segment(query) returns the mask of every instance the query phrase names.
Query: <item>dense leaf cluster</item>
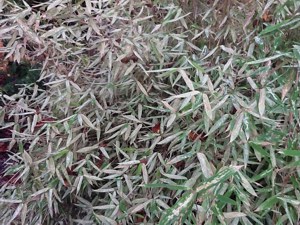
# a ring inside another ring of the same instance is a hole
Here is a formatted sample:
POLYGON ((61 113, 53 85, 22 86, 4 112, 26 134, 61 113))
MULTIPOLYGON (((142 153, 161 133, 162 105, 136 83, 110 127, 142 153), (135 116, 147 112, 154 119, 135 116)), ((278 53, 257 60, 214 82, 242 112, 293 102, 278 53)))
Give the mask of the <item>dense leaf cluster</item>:
POLYGON ((1 5, 0 36, 5 45, 0 49, 11 62, 31 61, 33 65, 41 65, 38 82, 43 82, 43 89, 37 83, 21 86, 16 94, 2 93, 0 110, 1 140, 0 150, 9 156, 5 168, 5 181, 0 190, 0 224, 109 224, 176 224, 298 224, 300 197, 299 188, 299 144, 299 78, 300 44, 294 35, 300 29, 299 4, 297 0, 254 1, 180 1, 85 0, 79 1, 56 0, 33 4, 17 4, 8 0, 1 5))

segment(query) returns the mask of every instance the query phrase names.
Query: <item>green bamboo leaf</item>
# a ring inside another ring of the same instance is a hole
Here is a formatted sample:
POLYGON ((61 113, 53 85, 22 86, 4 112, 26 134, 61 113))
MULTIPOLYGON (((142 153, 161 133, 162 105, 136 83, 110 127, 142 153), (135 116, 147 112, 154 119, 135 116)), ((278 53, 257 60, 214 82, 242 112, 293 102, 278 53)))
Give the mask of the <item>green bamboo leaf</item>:
POLYGON ((94 150, 99 148, 99 146, 97 143, 96 145, 90 146, 85 147, 78 150, 76 151, 79 153, 88 153, 93 151, 94 150))
POLYGON ((77 116, 80 116, 85 124, 89 127, 95 130, 97 130, 97 129, 89 119, 90 118, 86 117, 84 114, 80 114, 77 116))
POLYGON ((183 217, 187 214, 194 203, 195 200, 197 195, 196 192, 187 192, 183 194, 183 195, 176 203, 173 207, 169 208, 163 216, 160 222, 159 221, 159 225, 167 225, 174 224, 177 220, 178 222, 179 218, 183 217))
POLYGON ((263 116, 265 112, 265 107, 266 93, 265 88, 261 88, 263 89, 260 89, 260 96, 258 105, 258 109, 261 116, 263 116))
POLYGON ((261 36, 272 32, 280 29, 287 26, 291 25, 300 21, 300 18, 297 18, 293 20, 288 19, 278 23, 274 25, 271 25, 267 27, 261 32, 260 31, 259 36, 261 36))
POLYGON ((286 202, 296 206, 299 206, 300 205, 300 201, 296 199, 293 199, 289 196, 285 195, 282 197, 277 197, 279 200, 286 201, 286 202))
POLYGON ((289 150, 285 150, 279 153, 285 154, 283 155, 287 156, 299 156, 300 158, 300 150, 291 150, 287 149, 289 150))
POLYGON ((288 206, 287 201, 283 200, 285 199, 280 199, 282 202, 282 204, 285 210, 286 214, 288 217, 290 224, 294 224, 293 221, 292 216, 290 210, 290 208, 288 206))
POLYGON ((158 143, 160 145, 162 145, 170 142, 180 135, 182 132, 178 132, 174 134, 169 136, 158 143))
POLYGON ((255 211, 260 211, 267 210, 271 208, 278 202, 278 198, 275 196, 273 196, 269 198, 262 203, 255 211))
POLYGON ((249 142, 250 146, 256 151, 260 153, 262 155, 266 157, 267 157, 270 155, 266 152, 268 151, 266 151, 261 147, 262 146, 254 142, 249 142))
POLYGON ((192 157, 195 153, 194 151, 190 151, 186 153, 185 154, 179 155, 174 158, 168 162, 166 163, 169 165, 170 165, 174 164, 183 160, 185 160, 192 157))
POLYGON ((229 116, 230 115, 226 114, 224 115, 214 124, 206 135, 207 136, 208 136, 213 133, 217 130, 225 123, 229 116))
POLYGON ((249 159, 249 145, 248 143, 244 143, 243 148, 243 152, 244 166, 246 169, 249 159))
POLYGON ((237 204, 236 201, 224 195, 217 195, 217 199, 221 202, 232 205, 236 205, 237 204))
POLYGON ((188 59, 188 61, 194 68, 203 73, 206 71, 197 63, 193 61, 188 59))
POLYGON ((260 59, 253 61, 247 63, 247 65, 259 64, 262 63, 270 61, 278 58, 283 56, 287 56, 287 54, 285 53, 280 53, 269 57, 260 59))
POLYGON ((14 220, 20 213, 24 205, 23 203, 21 204, 19 204, 17 208, 14 210, 14 214, 12 216, 10 220, 7 224, 11 224, 14 220))
POLYGON ((241 112, 236 120, 236 122, 231 133, 230 143, 231 142, 233 142, 238 136, 241 129, 244 116, 244 112, 241 112))
POLYGON ((240 177, 242 186, 244 187, 246 191, 248 191, 251 195, 256 196, 257 196, 257 195, 254 190, 250 183, 246 178, 241 172, 238 172, 239 176, 240 177))
POLYGON ((248 216, 244 213, 240 212, 225 212, 224 214, 223 212, 224 218, 228 219, 232 219, 241 217, 245 217, 248 216))
POLYGON ((159 223, 159 225, 168 225, 173 224, 181 218, 185 217, 189 214, 191 206, 193 205, 196 198, 198 196, 204 195, 209 189, 221 183, 225 182, 225 181, 236 173, 240 167, 235 167, 231 166, 223 169, 213 176, 209 178, 206 182, 203 182, 200 186, 196 187, 193 191, 189 191, 183 194, 183 196, 176 202, 174 206, 168 209, 161 219, 159 223))
POLYGON ((149 188, 166 188, 172 190, 189 190, 191 189, 187 187, 182 185, 174 185, 162 183, 157 183, 153 184, 146 184, 142 187, 149 188))
POLYGON ((271 174, 273 170, 273 168, 270 168, 257 175, 251 178, 252 181, 254 182, 263 178, 271 174))
POLYGON ((213 170, 212 172, 211 166, 207 158, 204 153, 199 152, 198 154, 197 152, 197 157, 200 163, 200 167, 205 178, 208 178, 212 176, 213 174, 213 170))
POLYGON ((229 97, 229 95, 225 95, 225 96, 222 100, 217 103, 218 104, 214 106, 212 110, 213 112, 220 108, 227 100, 229 97))
POLYGON ((205 94, 203 94, 203 102, 205 111, 207 115, 210 120, 213 120, 213 116, 210 102, 208 96, 205 94))
POLYGON ((190 91, 194 91, 195 90, 193 84, 193 83, 188 76, 188 75, 185 70, 181 69, 178 70, 178 71, 183 79, 190 90, 190 91))

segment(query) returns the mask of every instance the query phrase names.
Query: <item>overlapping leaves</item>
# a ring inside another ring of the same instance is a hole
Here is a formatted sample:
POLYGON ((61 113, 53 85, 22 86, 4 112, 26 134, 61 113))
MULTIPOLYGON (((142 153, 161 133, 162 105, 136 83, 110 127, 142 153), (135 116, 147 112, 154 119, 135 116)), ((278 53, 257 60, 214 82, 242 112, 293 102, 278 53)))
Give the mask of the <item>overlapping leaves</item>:
POLYGON ((84 1, 76 2, 59 0, 42 3, 33 7, 25 3, 23 8, 11 2, 5 2, 1 7, 4 17, 0 22, 6 57, 16 61, 31 60, 40 65, 42 69, 40 80, 44 82, 46 90, 33 85, 20 88, 18 94, 12 96, 2 95, 1 124, 4 130, 9 128, 11 135, 2 140, 11 152, 6 174, 14 176, 1 188, 1 222, 7 224, 13 221, 23 224, 106 224, 167 223, 174 222, 190 224, 296 224, 299 201, 298 148, 299 107, 298 89, 299 45, 292 39, 283 40, 281 29, 297 30, 297 3, 291 6, 289 1, 283 8, 270 1, 263 6, 259 4, 227 1, 225 8, 220 1, 203 3, 189 2, 196 7, 191 9, 181 1, 175 2, 129 1, 84 1), (263 16, 274 6, 277 17, 272 23, 263 16), (242 8, 250 10, 245 19, 238 11, 242 8))

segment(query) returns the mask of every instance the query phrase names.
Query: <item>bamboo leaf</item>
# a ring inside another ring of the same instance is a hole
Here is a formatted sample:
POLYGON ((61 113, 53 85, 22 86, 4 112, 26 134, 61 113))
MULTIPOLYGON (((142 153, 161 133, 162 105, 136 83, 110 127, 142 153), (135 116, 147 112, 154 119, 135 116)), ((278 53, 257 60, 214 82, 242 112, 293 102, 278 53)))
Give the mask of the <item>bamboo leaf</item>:
POLYGON ((235 124, 231 132, 230 142, 233 142, 238 136, 241 129, 244 116, 244 112, 241 112, 236 120, 235 124))
POLYGON ((179 72, 182 77, 184 80, 186 84, 191 91, 194 91, 194 88, 193 83, 189 78, 186 72, 184 71, 186 70, 179 69, 179 72))
POLYGON ((178 200, 174 206, 166 210, 165 214, 164 214, 159 223, 159 225, 168 225, 173 224, 181 218, 186 216, 190 213, 191 213, 190 209, 194 203, 195 200, 197 196, 199 197, 203 195, 211 188, 217 185, 218 184, 223 182, 235 174, 239 168, 237 167, 227 167, 229 168, 224 168, 224 169, 208 179, 207 181, 202 183, 200 186, 196 187, 193 191, 189 191, 183 194, 183 196, 178 200))
POLYGON ((160 145, 162 145, 168 143, 172 141, 182 133, 180 132, 178 132, 174 134, 169 136, 158 143, 160 145))
POLYGON ((230 115, 226 114, 224 115, 214 124, 206 135, 207 136, 211 135, 213 133, 221 127, 225 123, 229 116, 230 115))
POLYGON ((203 94, 203 102, 205 111, 207 115, 210 120, 213 120, 213 116, 210 102, 208 96, 205 94, 203 94))
POLYGON ((265 105, 266 95, 265 88, 261 88, 263 89, 260 89, 260 96, 258 106, 259 112, 261 116, 263 116, 265 112, 265 105))

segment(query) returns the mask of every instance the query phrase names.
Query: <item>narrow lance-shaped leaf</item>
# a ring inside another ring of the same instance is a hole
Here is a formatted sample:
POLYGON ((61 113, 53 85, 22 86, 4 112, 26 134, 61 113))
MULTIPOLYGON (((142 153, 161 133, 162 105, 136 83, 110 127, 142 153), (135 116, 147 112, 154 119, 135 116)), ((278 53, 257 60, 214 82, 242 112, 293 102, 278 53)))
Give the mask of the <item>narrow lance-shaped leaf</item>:
POLYGON ((18 207, 14 210, 14 214, 12 216, 10 220, 7 224, 11 224, 17 216, 18 216, 22 209, 24 204, 22 203, 23 204, 19 204, 18 207))
POLYGON ((143 93, 144 95, 148 96, 148 94, 146 90, 141 83, 140 83, 137 79, 136 82, 139 88, 143 93))
POLYGON ((174 100, 174 99, 183 98, 194 96, 200 93, 199 91, 193 91, 189 92, 182 94, 172 96, 166 99, 167 102, 174 100))
POLYGON ((227 167, 220 171, 216 174, 208 179, 208 180, 197 187, 192 191, 191 191, 184 193, 182 197, 178 200, 174 206, 168 209, 161 219, 159 223, 159 225, 167 225, 174 224, 174 222, 179 220, 181 218, 187 216, 197 196, 205 194, 209 189, 218 184, 223 182, 229 178, 237 172, 239 167, 227 167))
POLYGON ((194 151, 190 151, 182 155, 179 155, 174 158, 167 163, 169 165, 170 165, 174 164, 183 160, 185 160, 193 156, 195 153, 194 151))
POLYGON ((212 110, 211 108, 211 104, 210 104, 208 96, 205 94, 203 94, 203 102, 205 111, 207 115, 210 120, 213 120, 212 110))
POLYGON ((21 213, 21 224, 24 225, 25 225, 25 223, 27 216, 27 204, 29 203, 24 203, 23 206, 21 213))
POLYGON ((265 88, 261 88, 263 89, 260 89, 260 96, 258 106, 259 112, 261 116, 264 115, 265 111, 265 101, 266 95, 265 88))
POLYGON ((47 10, 47 11, 59 5, 60 4, 62 4, 60 3, 64 1, 62 0, 57 0, 48 5, 47 10))
POLYGON ((205 71, 199 64, 191 60, 187 59, 190 64, 196 69, 201 72, 204 73, 205 71))
POLYGON ((83 120, 84 123, 89 127, 95 130, 97 130, 97 129, 92 123, 85 115, 81 114, 79 114, 78 116, 78 120, 80 117, 82 121, 83 120))
POLYGON ((230 95, 226 95, 222 100, 217 103, 217 105, 215 105, 215 107, 211 110, 214 111, 221 107, 227 100, 229 96, 230 95))
POLYGON ((244 112, 241 112, 236 120, 236 122, 231 133, 230 143, 231 142, 232 142, 238 137, 240 130, 241 129, 244 116, 244 112))
POLYGON ((286 149, 288 150, 280 151, 280 153, 282 153, 287 156, 295 156, 300 157, 300 150, 296 150, 286 149))
POLYGON ((287 204, 287 200, 286 202, 285 199, 279 199, 283 201, 281 202, 284 204, 282 204, 285 210, 286 214, 288 217, 290 224, 293 224, 293 221, 292 216, 290 212, 290 210, 287 204))
POLYGON ((169 118, 166 126, 167 128, 170 127, 175 120, 176 118, 176 114, 172 113, 169 118))
POLYGON ((252 89, 256 91, 258 88, 256 84, 252 78, 251 77, 247 77, 247 80, 250 85, 252 88, 252 89))
POLYGON ((237 218, 239 217, 243 217, 248 216, 244 213, 238 212, 225 212, 227 213, 223 213, 224 217, 224 218, 229 219, 237 218))
POLYGON ((90 13, 91 15, 92 8, 91 1, 89 0, 85 0, 86 5, 86 9, 89 15, 90 13))
POLYGON ((211 134, 221 127, 226 121, 228 119, 229 115, 227 114, 226 114, 222 116, 212 127, 206 135, 207 136, 211 134))
POLYGON ((184 80, 186 84, 191 91, 194 91, 194 88, 193 83, 189 78, 187 74, 183 69, 179 69, 179 72, 182 77, 184 80))
POLYGON ((250 123, 251 122, 249 116, 249 114, 245 113, 243 121, 244 126, 244 130, 247 142, 249 139, 251 134, 250 123))
POLYGON ((76 151, 79 153, 88 153, 94 150, 99 148, 99 147, 97 143, 96 145, 90 146, 85 147, 78 150, 76 151))
POLYGON ((286 84, 283 86, 281 93, 281 100, 285 100, 284 99, 291 88, 294 81, 294 75, 292 72, 291 74, 287 80, 286 84))
POLYGON ((254 190, 250 183, 244 175, 240 172, 238 172, 239 176, 240 177, 242 186, 244 187, 246 191, 248 191, 251 195, 256 196, 257 196, 257 195, 254 190))
POLYGON ((276 59, 283 56, 286 56, 286 53, 282 53, 280 54, 279 54, 265 58, 253 61, 247 63, 247 65, 250 65, 262 63, 272 60, 276 59))
POLYGON ((259 206, 255 211, 255 212, 263 210, 269 209, 273 206, 278 202, 278 200, 277 196, 273 196, 267 199, 261 204, 259 206))
POLYGON ((175 139, 175 138, 181 134, 181 132, 178 132, 174 134, 169 136, 158 143, 160 145, 168 143, 175 139))
POLYGON ((201 153, 197 153, 197 157, 200 163, 200 166, 203 174, 205 178, 208 178, 212 176, 213 174, 213 172, 210 165, 208 160, 206 156, 204 155, 206 154, 201 153))
POLYGON ((153 184, 146 184, 142 187, 149 188, 164 188, 172 190, 188 190, 191 188, 181 185, 174 185, 162 183, 155 183, 153 184))
POLYGON ((134 206, 128 210, 130 214, 133 214, 142 210, 153 200, 151 199, 141 204, 134 206))
POLYGON ((162 218, 159 224, 160 225, 167 225, 172 224, 180 218, 184 216, 189 210, 193 204, 195 200, 197 195, 196 192, 186 192, 176 203, 175 205, 167 210, 165 214, 162 218))
POLYGON ((249 159, 249 150, 250 148, 248 143, 244 143, 243 150, 244 167, 246 169, 249 159))

